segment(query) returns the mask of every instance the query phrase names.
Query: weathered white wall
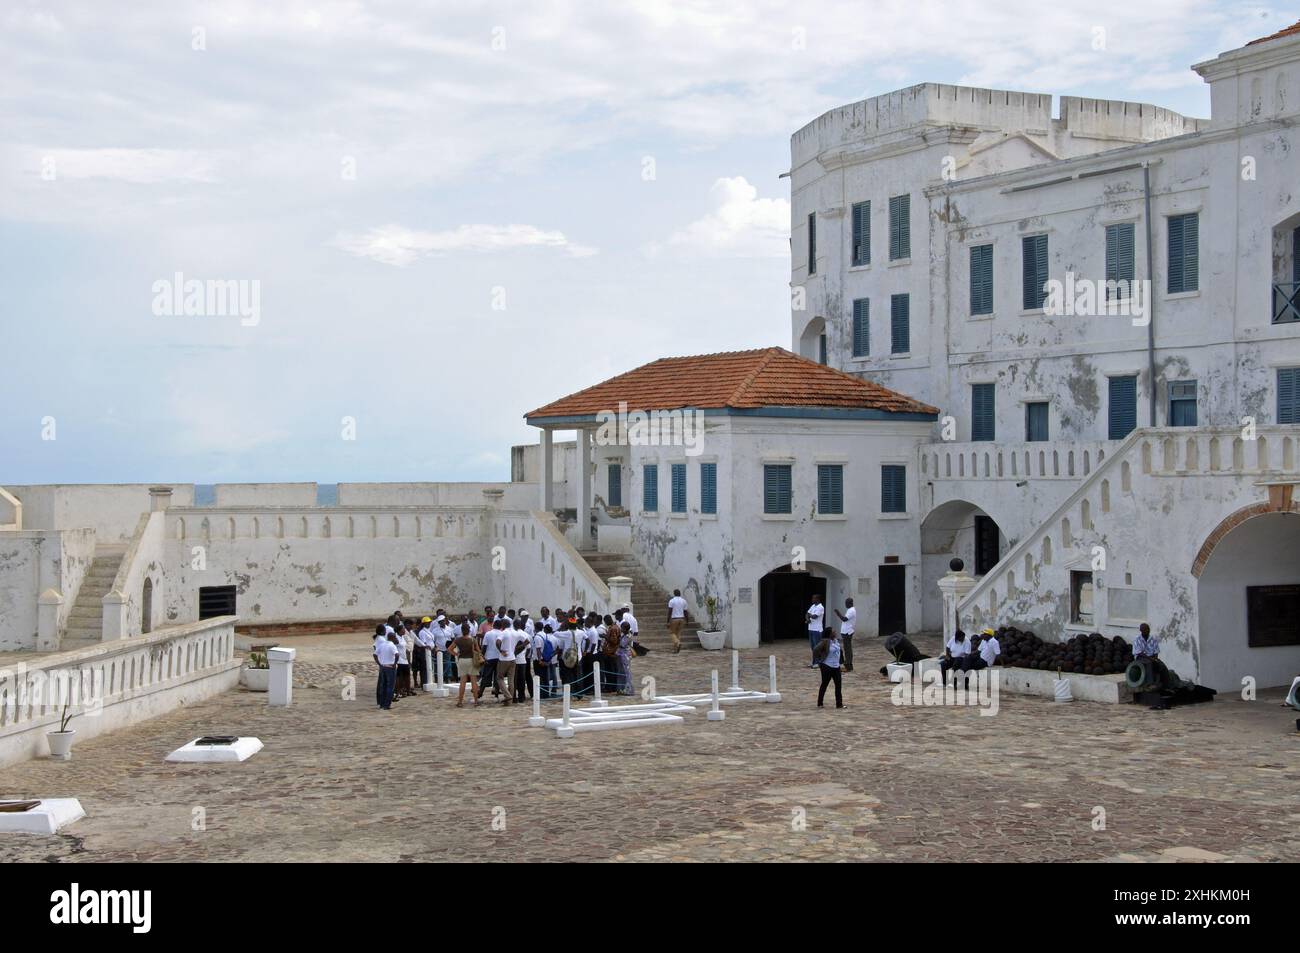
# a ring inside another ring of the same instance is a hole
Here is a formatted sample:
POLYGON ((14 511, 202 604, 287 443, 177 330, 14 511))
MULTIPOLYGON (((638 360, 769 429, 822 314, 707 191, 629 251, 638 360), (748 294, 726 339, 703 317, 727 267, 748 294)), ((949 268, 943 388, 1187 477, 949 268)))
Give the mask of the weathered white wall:
POLYGON ((93 558, 95 532, 90 529, 57 531, 11 531, 0 533, 0 651, 38 649, 38 599, 43 590, 54 589, 64 597, 58 615, 58 629, 62 629, 72 608, 78 588, 93 558))
POLYGON ((24 504, 24 529, 55 529, 93 528, 101 545, 124 545, 129 541, 135 530, 140 514, 151 509, 150 487, 156 485, 170 486, 173 490, 172 505, 187 506, 193 503, 193 484, 165 484, 108 484, 6 485, 7 489, 24 504))
POLYGON ((214 488, 214 502, 217 507, 242 506, 315 506, 317 501, 317 484, 313 482, 296 483, 263 483, 217 484, 214 488))

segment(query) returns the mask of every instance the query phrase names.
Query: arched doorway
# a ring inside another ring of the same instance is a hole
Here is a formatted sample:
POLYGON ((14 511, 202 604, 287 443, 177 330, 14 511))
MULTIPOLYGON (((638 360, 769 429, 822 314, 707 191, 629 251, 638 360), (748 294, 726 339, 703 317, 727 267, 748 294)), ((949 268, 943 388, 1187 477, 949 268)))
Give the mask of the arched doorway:
POLYGON ((952 500, 939 505, 927 514, 921 526, 922 576, 922 626, 925 631, 942 631, 942 602, 937 583, 949 570, 949 563, 955 557, 962 558, 966 571, 977 577, 986 574, 999 561, 1007 546, 1005 535, 996 521, 981 508, 965 500, 952 500))
POLYGON ((821 317, 814 317, 805 327, 799 336, 799 354, 807 359, 821 363, 827 363, 827 332, 825 320, 821 317))
POLYGON ((763 576, 759 581, 760 639, 765 643, 788 638, 808 639, 804 616, 814 594, 821 594, 829 619, 836 620, 834 609, 843 610, 844 599, 850 595, 848 576, 830 565, 809 562, 801 569, 796 570, 789 565, 780 566, 763 576))
POLYGON ((151 579, 146 578, 143 585, 142 596, 142 603, 141 630, 142 634, 149 634, 152 630, 152 619, 153 585, 151 579))
POLYGON ((1287 685, 1300 669, 1300 513, 1266 512, 1243 519, 1218 540, 1201 566, 1197 588, 1199 627, 1199 670, 1197 681, 1221 692, 1241 692, 1243 677, 1251 676, 1259 688, 1287 685))

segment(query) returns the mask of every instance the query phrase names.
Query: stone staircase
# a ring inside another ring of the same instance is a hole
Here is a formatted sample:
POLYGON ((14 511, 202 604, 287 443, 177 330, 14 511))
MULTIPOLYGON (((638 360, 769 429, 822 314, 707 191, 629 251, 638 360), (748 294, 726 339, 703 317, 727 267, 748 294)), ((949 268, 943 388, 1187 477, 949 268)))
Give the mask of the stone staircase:
MULTIPOLYGON (((615 576, 623 576, 632 579, 632 601, 639 628, 638 642, 655 651, 672 652, 672 642, 666 626, 667 605, 670 595, 634 554, 585 552, 581 555, 600 578, 606 581, 615 576)), ((683 650, 701 649, 695 633, 699 627, 693 614, 681 633, 683 650)))
POLYGON ((97 546, 92 564, 83 579, 63 633, 60 646, 61 650, 69 650, 99 644, 102 640, 102 622, 103 618, 102 599, 110 590, 125 554, 125 547, 113 547, 97 546))

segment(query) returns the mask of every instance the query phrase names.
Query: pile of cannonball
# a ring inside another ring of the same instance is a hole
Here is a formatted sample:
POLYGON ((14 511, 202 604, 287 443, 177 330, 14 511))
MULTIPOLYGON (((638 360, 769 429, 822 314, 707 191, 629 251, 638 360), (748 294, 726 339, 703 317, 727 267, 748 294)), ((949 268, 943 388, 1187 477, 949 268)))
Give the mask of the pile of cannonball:
POLYGON ((1022 631, 1012 625, 997 630, 1003 665, 1091 675, 1123 673, 1133 657, 1131 645, 1119 635, 1109 639, 1099 633, 1079 634, 1064 642, 1045 642, 1031 631, 1022 631))

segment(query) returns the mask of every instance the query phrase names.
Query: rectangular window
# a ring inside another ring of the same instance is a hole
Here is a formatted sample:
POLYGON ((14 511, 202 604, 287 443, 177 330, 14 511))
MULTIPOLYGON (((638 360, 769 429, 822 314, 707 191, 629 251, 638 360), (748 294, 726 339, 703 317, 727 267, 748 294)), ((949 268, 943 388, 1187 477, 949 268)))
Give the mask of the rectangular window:
POLYGON ((658 512, 658 464, 644 464, 643 469, 643 511, 653 513, 658 512))
POLYGON ((1026 404, 1026 442, 1041 442, 1049 440, 1049 404, 1045 402, 1032 402, 1026 404))
POLYGON ((906 194, 889 198, 890 260, 892 261, 910 258, 910 195, 906 194))
POLYGON ((819 514, 843 514, 843 465, 818 465, 818 505, 817 510, 819 514))
POLYGON ((1170 426, 1197 426, 1197 383, 1194 379, 1184 381, 1173 381, 1169 383, 1169 406, 1168 417, 1170 426))
POLYGON ((816 274, 816 212, 811 212, 808 216, 808 255, 807 272, 810 276, 816 274))
POLYGON ((1277 372, 1277 383, 1278 403, 1277 424, 1300 424, 1300 366, 1289 368, 1279 368, 1277 372))
POLYGON ((685 513, 687 508, 686 463, 673 463, 670 470, 671 494, 671 512, 676 513, 685 513))
POLYGON ((869 299, 855 299, 853 303, 852 324, 852 353, 854 357, 864 357, 870 355, 869 299))
POLYGON ((982 576, 991 571, 1000 560, 1000 530, 996 523, 987 515, 975 515, 974 520, 975 550, 975 575, 982 576))
POLYGON ((1199 217, 1198 212, 1168 217, 1168 270, 1167 291, 1171 294, 1198 291, 1199 253, 1199 217))
POLYGON ((622 507, 621 488, 621 464, 611 462, 608 466, 608 482, 607 505, 611 507, 622 507))
POLYGON ((891 354, 905 354, 910 352, 910 296, 906 294, 891 295, 891 354))
POLYGON ((881 465, 881 513, 906 513, 906 467, 902 465, 881 465))
POLYGON ((765 464, 764 469, 764 513, 769 514, 792 514, 792 466, 787 464, 765 464))
POLYGON ((1136 385, 1137 379, 1134 375, 1108 378, 1108 438, 1113 440, 1122 439, 1136 428, 1136 385))
POLYGON ((823 365, 828 365, 828 341, 826 333, 821 333, 818 339, 818 362, 823 365))
POLYGON ((1036 235, 1022 238, 1022 261, 1023 295, 1022 304, 1024 310, 1034 310, 1043 308, 1047 296, 1046 283, 1048 279, 1048 235, 1036 235))
POLYGON ((1134 236, 1135 232, 1133 222, 1107 226, 1105 233, 1106 243, 1106 262, 1107 300, 1124 300, 1130 297, 1132 283, 1135 277, 1135 251, 1134 236))
POLYGON ((995 441, 995 385, 991 383, 972 384, 972 403, 971 436, 972 441, 995 441))
POLYGON ((1085 625, 1092 625, 1094 616, 1093 609, 1093 599, 1094 591, 1093 574, 1089 571, 1072 571, 1070 575, 1071 585, 1071 623, 1085 625))
POLYGON ((869 264, 871 255, 870 202, 863 202, 852 205, 852 265, 857 266, 869 264))
POLYGON ((199 592, 199 620, 230 615, 236 615, 236 587, 232 585, 222 586, 200 587, 199 592))
POLYGON ((993 314, 993 245, 987 244, 970 248, 970 306, 972 315, 993 314))
POLYGON ((701 503, 701 514, 717 514, 717 463, 700 463, 701 503))

